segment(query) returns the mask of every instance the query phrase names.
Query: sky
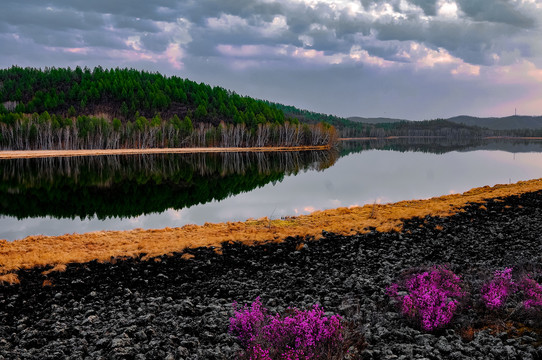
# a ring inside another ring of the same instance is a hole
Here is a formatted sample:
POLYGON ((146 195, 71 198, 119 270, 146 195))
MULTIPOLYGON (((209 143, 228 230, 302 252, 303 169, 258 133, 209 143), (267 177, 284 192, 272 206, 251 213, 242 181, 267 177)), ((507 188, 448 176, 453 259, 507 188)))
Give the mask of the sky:
POLYGON ((464 114, 483 117, 488 116, 542 115, 542 0, 235 0, 54 0, 4 0, 0 17, 0 67, 75 67, 132 68, 177 76, 226 88, 241 94, 337 116, 388 117, 416 120, 443 118, 464 114))

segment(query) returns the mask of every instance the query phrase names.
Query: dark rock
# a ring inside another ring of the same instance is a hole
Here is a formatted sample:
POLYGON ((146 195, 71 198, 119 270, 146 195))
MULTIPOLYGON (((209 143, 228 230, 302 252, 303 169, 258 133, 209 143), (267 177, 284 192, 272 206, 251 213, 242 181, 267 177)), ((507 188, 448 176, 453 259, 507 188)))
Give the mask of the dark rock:
POLYGON ((541 343, 540 320, 516 317, 531 329, 516 339, 507 331, 495 336, 488 331, 477 331, 471 341, 465 341, 458 335, 465 324, 482 326, 488 314, 480 315, 475 305, 456 316, 448 330, 427 334, 401 316, 384 291, 405 269, 445 263, 469 282, 474 293, 483 285, 482 275, 490 276, 495 269, 513 266, 539 271, 542 248, 542 196, 540 192, 486 203, 487 211, 474 204, 467 207, 465 212, 445 218, 412 219, 405 222, 402 233, 370 233, 347 237, 323 231, 322 239, 315 241, 292 237, 281 243, 250 247, 235 243, 225 244, 221 256, 212 249, 190 249, 195 258, 186 261, 178 254, 160 257, 161 261, 119 260, 114 263, 69 264, 65 272, 46 275, 54 287, 43 287, 43 269, 20 270, 19 274, 22 284, 15 286, 0 286, 0 358, 43 359, 63 358, 94 359, 235 359, 241 350, 235 338, 228 333, 229 317, 233 315, 232 303, 250 304, 258 295, 271 312, 283 311, 289 307, 308 308, 317 302, 330 314, 338 314, 360 326, 354 327, 360 336, 364 333, 369 346, 362 354, 365 359, 542 359, 542 350, 534 346, 541 343))

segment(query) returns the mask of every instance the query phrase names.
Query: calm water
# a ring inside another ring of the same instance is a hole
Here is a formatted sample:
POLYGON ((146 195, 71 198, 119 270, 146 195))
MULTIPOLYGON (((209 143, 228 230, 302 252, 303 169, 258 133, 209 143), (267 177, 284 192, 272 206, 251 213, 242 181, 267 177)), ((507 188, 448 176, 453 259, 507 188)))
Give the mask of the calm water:
POLYGON ((13 160, 0 160, 0 238, 12 240, 35 234, 54 235, 77 232, 172 227, 209 222, 234 221, 266 216, 271 218, 310 213, 314 210, 422 198, 462 192, 474 187, 542 178, 542 142, 534 143, 437 144, 396 142, 347 142, 339 152, 315 152, 268 154, 239 154, 124 156, 13 160))

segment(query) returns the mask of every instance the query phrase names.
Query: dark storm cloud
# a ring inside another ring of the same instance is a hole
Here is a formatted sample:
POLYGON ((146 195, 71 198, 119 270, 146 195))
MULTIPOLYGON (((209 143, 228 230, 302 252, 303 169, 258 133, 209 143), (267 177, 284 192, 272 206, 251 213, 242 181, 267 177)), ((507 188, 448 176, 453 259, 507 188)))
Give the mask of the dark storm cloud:
POLYGON ((282 5, 278 3, 268 3, 259 1, 247 0, 226 1, 220 0, 201 0, 197 1, 193 0, 180 5, 180 9, 182 16, 199 26, 205 26, 207 19, 213 17, 218 17, 222 14, 229 14, 245 18, 250 18, 256 15, 263 18, 272 20, 274 15, 283 15, 285 10, 282 5))
POLYGON ((519 11, 510 0, 479 0, 475 1, 471 0, 457 0, 457 2, 463 12, 471 18, 477 21, 484 21, 502 23, 511 25, 522 28, 531 28, 534 24, 534 19, 519 11))
POLYGON ((109 34, 98 30, 96 31, 81 33, 79 37, 81 39, 83 46, 88 47, 96 47, 108 49, 117 49, 122 50, 127 48, 127 47, 124 41, 129 35, 118 34, 117 36, 112 36, 109 34))
MULTIPOLYGON (((51 3, 56 7, 61 8, 72 9, 81 12, 86 12, 104 14, 119 15, 143 19, 149 19, 159 21, 167 21, 174 20, 176 16, 174 10, 178 8, 178 1, 172 0, 141 1, 125 0, 95 0, 91 1, 85 0, 56 0, 51 3)), ((32 0, 32 1, 40 3, 40 1, 32 0)))
POLYGON ((166 50, 171 40, 170 38, 161 34, 145 34, 140 37, 141 43, 145 49, 152 51, 152 52, 161 53, 166 50))
POLYGON ((404 48, 400 46, 400 42, 389 41, 384 47, 382 44, 373 44, 369 43, 361 47, 367 51, 370 55, 378 57, 386 60, 400 62, 408 62, 404 59, 397 56, 404 48))
POLYGON ((30 7, 25 4, 21 6, 15 6, 3 7, 0 13, 0 22, 18 26, 30 25, 47 29, 64 31, 72 29, 90 30, 104 25, 102 17, 93 13, 82 13, 64 9, 47 8, 39 7, 30 7))
POLYGON ((160 28, 156 24, 156 23, 150 20, 130 17, 124 16, 116 16, 112 18, 112 25, 116 28, 130 29, 138 32, 142 32, 155 33, 160 31, 160 28))
POLYGON ((42 29, 34 26, 29 26, 19 30, 19 34, 26 38, 32 39, 34 43, 51 47, 79 47, 84 45, 77 36, 72 33, 57 30, 44 32, 42 29))
POLYGON ((436 14, 436 9, 437 11, 436 5, 437 1, 435 0, 411 0, 411 3, 418 6, 424 11, 425 15, 431 16, 435 16, 436 14))

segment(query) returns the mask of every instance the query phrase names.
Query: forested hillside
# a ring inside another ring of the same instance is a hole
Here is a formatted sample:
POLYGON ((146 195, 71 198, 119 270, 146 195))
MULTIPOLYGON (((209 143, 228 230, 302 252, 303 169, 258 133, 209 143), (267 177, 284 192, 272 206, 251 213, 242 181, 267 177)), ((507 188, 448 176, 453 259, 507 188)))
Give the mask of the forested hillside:
POLYGON ((144 147, 233 146, 283 146, 326 145, 334 141, 335 136, 333 127, 323 124, 314 125, 300 124, 296 118, 286 118, 281 110, 271 106, 263 101, 240 95, 219 87, 213 87, 177 77, 166 77, 160 74, 127 69, 49 68, 44 70, 29 68, 12 67, 0 71, 0 148, 17 150, 28 149, 55 149, 144 147))
POLYGON ((47 68, 43 70, 28 68, 13 67, 8 69, 0 70, 0 102, 5 103, 10 110, 22 113, 47 112, 65 117, 81 115, 106 114, 112 118, 116 117, 122 120, 133 120, 136 115, 151 118, 158 114, 167 119, 176 115, 182 118, 188 114, 193 121, 202 121, 216 125, 222 122, 244 123, 248 126, 269 122, 283 123, 285 120, 283 112, 269 106, 265 102, 238 95, 219 87, 213 87, 177 77, 166 77, 160 74, 130 69, 103 69, 99 67, 93 69, 47 68))
MULTIPOLYGON (((410 121, 398 119, 376 118, 345 118, 299 109, 295 107, 274 103, 268 104, 284 112, 285 116, 295 118, 299 121, 313 124, 324 121, 335 127, 340 137, 344 138, 355 137, 385 137, 390 136, 413 137, 439 137, 460 139, 498 136, 525 137, 542 136, 542 127, 533 126, 533 123, 540 121, 541 117, 529 117, 530 123, 518 122, 514 126, 510 126, 510 120, 507 127, 490 126, 491 121, 483 121, 467 123, 459 122, 457 118, 416 121, 410 121)), ((501 118, 506 122, 509 118, 501 118)))

